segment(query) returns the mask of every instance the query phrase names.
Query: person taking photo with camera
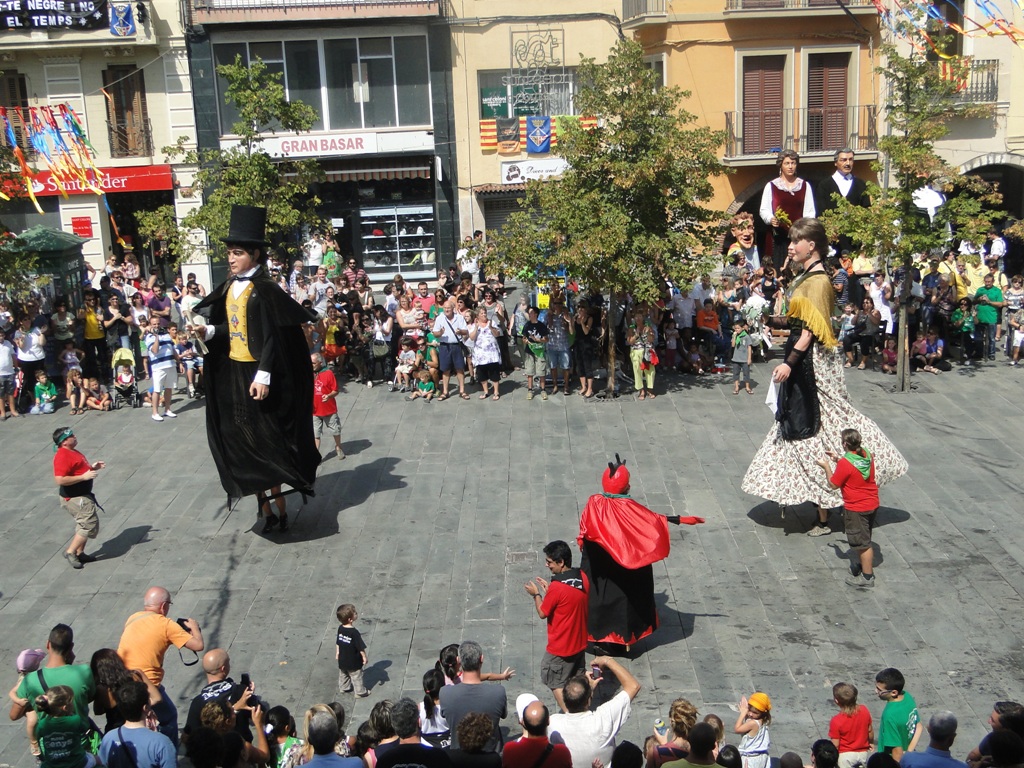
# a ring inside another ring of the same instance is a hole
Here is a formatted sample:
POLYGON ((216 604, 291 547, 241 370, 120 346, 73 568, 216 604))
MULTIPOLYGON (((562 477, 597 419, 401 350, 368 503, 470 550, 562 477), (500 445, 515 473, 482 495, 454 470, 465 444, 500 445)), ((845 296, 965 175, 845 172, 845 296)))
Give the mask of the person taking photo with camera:
POLYGON ((170 738, 176 748, 179 744, 178 725, 178 714, 172 698, 166 691, 162 683, 164 675, 163 662, 166 651, 172 645, 179 649, 186 648, 198 653, 204 650, 205 644, 199 625, 194 618, 171 620, 167 615, 172 604, 171 596, 165 588, 153 585, 145 592, 143 610, 132 614, 127 620, 117 648, 118 653, 128 669, 138 669, 159 689, 163 698, 153 709, 159 721, 159 730, 170 738))

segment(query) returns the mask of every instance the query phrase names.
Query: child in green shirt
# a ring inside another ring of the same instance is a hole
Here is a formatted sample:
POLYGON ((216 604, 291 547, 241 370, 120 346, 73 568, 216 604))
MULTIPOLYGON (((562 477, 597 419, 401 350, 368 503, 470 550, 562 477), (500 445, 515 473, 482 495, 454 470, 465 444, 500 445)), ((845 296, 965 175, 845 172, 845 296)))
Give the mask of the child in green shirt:
POLYGON ((431 401, 436 393, 436 389, 429 371, 423 370, 416 374, 418 382, 414 391, 407 398, 407 400, 414 400, 418 398, 422 398, 429 402, 431 401))
POLYGON ((970 365, 970 360, 974 355, 974 341, 973 337, 975 326, 974 311, 969 296, 959 300, 957 309, 952 313, 951 322, 960 340, 960 365, 970 365))
POLYGON ((30 411, 33 414, 51 414, 54 412, 57 393, 55 384, 49 380, 45 370, 40 370, 36 372, 36 382, 34 390, 34 404, 30 411))

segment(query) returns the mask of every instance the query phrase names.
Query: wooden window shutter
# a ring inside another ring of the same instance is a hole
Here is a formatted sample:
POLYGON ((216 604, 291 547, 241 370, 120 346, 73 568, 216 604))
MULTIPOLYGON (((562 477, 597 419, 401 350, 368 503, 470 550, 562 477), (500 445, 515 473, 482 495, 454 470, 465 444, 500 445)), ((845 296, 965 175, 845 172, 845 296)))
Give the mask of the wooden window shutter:
POLYGON ((808 151, 833 151, 844 147, 849 140, 848 121, 848 76, 850 53, 832 53, 828 54, 815 54, 808 57, 807 106, 807 124, 806 146, 808 151))
POLYGON ((765 154, 782 145, 785 56, 767 56, 745 57, 743 61, 743 119, 742 154, 765 154))
MULTIPOLYGON (((13 107, 20 107, 23 111, 28 109, 27 88, 26 78, 15 71, 9 71, 0 76, 0 104, 7 108, 7 114, 18 145, 27 154, 32 150, 23 124, 13 107)), ((5 132, 0 129, 0 143, 8 145, 5 132)))
POLYGON ((112 66, 103 71, 104 89, 107 94, 108 127, 112 157, 144 156, 152 154, 143 73, 134 66, 112 66))

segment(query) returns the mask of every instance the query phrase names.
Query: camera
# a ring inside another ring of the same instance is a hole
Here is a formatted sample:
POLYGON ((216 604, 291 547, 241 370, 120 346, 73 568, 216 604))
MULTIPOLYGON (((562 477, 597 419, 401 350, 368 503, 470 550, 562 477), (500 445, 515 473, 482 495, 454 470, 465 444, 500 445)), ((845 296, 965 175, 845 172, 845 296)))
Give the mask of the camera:
POLYGON ((191 634, 191 631, 187 623, 187 618, 177 618, 175 621, 183 630, 191 634))

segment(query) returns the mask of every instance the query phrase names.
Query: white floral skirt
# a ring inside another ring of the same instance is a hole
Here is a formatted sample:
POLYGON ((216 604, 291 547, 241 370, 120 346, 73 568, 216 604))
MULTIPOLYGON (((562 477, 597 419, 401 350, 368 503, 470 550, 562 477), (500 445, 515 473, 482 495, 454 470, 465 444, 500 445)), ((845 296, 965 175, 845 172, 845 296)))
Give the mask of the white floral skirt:
POLYGON ((778 423, 774 423, 747 470, 741 486, 744 492, 787 506, 811 502, 826 508, 841 506, 842 498, 838 490, 830 488, 826 474, 816 463, 829 450, 842 454, 841 431, 848 428, 858 429, 862 437, 862 444, 874 457, 876 482, 881 487, 906 473, 909 467, 903 456, 872 420, 862 414, 852 405, 845 383, 842 355, 838 351, 830 351, 819 343, 815 343, 812 352, 812 364, 817 384, 820 407, 820 429, 814 437, 799 441, 785 441, 780 436, 778 423))

